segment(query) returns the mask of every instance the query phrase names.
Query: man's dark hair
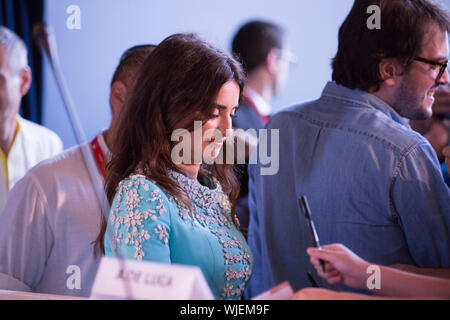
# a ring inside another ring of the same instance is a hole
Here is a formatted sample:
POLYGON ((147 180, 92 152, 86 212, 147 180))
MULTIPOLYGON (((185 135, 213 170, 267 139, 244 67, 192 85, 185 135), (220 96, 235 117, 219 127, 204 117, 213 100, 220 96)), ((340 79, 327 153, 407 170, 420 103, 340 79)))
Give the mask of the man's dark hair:
POLYGON ((431 21, 436 23, 443 32, 450 32, 449 11, 436 2, 429 0, 355 0, 353 7, 339 30, 339 42, 338 51, 332 63, 333 72, 331 77, 336 83, 352 89, 358 89, 366 91, 373 88, 376 92, 382 82, 379 72, 379 64, 383 58, 396 58, 407 70, 413 61, 414 57, 418 55, 422 48, 425 33, 431 21), (368 29, 367 20, 370 16, 367 12, 367 8, 372 5, 377 5, 380 9, 380 18, 381 24, 380 29, 368 29))
POLYGON ((152 44, 147 44, 143 45, 138 45, 130 48, 125 51, 120 58, 119 63, 113 75, 110 85, 117 81, 121 81, 125 83, 132 75, 137 73, 136 67, 142 66, 145 60, 148 56, 153 50, 156 46, 152 44))
POLYGON ((234 37, 232 43, 232 51, 234 55, 242 64, 246 72, 249 73, 259 66, 263 64, 270 50, 274 48, 282 50, 285 33, 281 27, 272 23, 263 21, 252 21, 243 25, 238 31, 234 37))

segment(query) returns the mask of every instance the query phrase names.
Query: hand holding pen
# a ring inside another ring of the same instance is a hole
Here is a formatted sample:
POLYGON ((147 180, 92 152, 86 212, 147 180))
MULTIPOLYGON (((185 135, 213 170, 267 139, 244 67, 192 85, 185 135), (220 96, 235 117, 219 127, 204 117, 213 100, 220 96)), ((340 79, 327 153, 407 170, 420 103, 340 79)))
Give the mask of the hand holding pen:
MULTIPOLYGON (((314 245, 316 248, 320 248, 320 243, 316 229, 313 221, 311 217, 311 213, 308 202, 306 196, 302 196, 299 200, 299 204, 302 209, 305 216, 307 220, 312 236, 314 245)), ((320 264, 323 272, 325 272, 325 264, 323 260, 320 260, 320 264)))

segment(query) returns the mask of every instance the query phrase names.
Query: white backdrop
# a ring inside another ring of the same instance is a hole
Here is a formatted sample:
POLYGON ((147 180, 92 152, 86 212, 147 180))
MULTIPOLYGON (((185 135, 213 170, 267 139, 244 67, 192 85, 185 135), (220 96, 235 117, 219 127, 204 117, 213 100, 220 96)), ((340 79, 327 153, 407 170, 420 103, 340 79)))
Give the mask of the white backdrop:
MULTIPOLYGON (((88 139, 92 138, 99 130, 108 126, 110 119, 108 96, 111 76, 121 54, 125 49, 136 44, 149 43, 157 44, 167 36, 177 32, 195 32, 218 47, 229 51, 232 37, 239 26, 250 19, 260 18, 270 20, 283 26, 287 31, 291 50, 298 56, 298 62, 291 70, 288 84, 283 93, 272 102, 276 110, 304 101, 317 98, 326 82, 331 79, 330 61, 336 53, 338 29, 353 4, 353 0, 280 0, 276 1, 258 0, 166 0, 162 1, 150 0, 47 0, 45 12, 46 22, 54 27, 57 39, 61 64, 88 139), (69 30, 66 26, 66 21, 70 15, 66 11, 70 5, 78 5, 81 10, 81 29, 69 30)), ((43 123, 60 135, 66 148, 76 143, 57 88, 46 60, 44 66, 44 87, 43 98, 44 108, 43 123)), ((450 0, 446 0, 447 7, 450 0)))

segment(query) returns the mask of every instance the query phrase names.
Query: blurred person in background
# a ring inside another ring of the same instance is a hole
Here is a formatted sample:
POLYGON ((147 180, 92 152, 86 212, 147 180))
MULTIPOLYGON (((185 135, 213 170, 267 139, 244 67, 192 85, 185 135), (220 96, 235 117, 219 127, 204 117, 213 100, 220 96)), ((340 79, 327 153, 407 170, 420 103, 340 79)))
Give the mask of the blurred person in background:
POLYGON ((431 118, 424 120, 412 120, 410 124, 412 128, 421 134, 429 141, 436 153, 439 161, 441 164, 442 172, 446 183, 450 188, 450 177, 447 170, 447 167, 444 160, 445 158, 442 151, 445 146, 449 145, 450 131, 450 86, 448 85, 437 89, 434 96, 435 100, 433 107, 433 114, 431 118))
MULTIPOLYGON (((99 232, 103 217, 100 202, 97 198, 94 185, 88 172, 81 150, 81 146, 75 146, 54 157, 44 161, 29 171, 16 185, 11 191, 6 204, 4 214, 0 216, 0 289, 41 293, 88 297, 90 293, 102 254, 93 244, 99 232), (70 281, 75 272, 79 273, 79 283, 70 281), (79 269, 67 269, 76 265, 79 269)), ((109 100, 112 117, 109 128, 100 132, 89 144, 97 164, 97 180, 103 187, 106 164, 111 158, 110 146, 117 137, 117 126, 128 92, 133 85, 136 73, 153 49, 154 45, 139 45, 131 48, 124 52, 114 73, 110 85, 110 95, 109 100)))
MULTIPOLYGON (((243 96, 243 102, 233 121, 233 128, 246 130, 255 129, 257 134, 259 129, 263 129, 273 111, 271 104, 272 99, 283 91, 288 79, 290 64, 296 60, 295 56, 288 48, 285 30, 279 25, 269 21, 255 20, 246 23, 239 28, 232 41, 232 53, 242 64, 247 76, 243 96)), ((237 204, 236 211, 243 232, 247 235, 249 218, 248 197, 248 180, 247 165, 237 165, 237 171, 241 185, 240 193, 237 204)))
POLYGON ((27 58, 27 50, 23 41, 12 31, 0 25, 0 215, 5 205, 8 194, 18 180, 22 178, 28 170, 41 161, 60 153, 63 149, 62 141, 54 132, 44 127, 22 118, 18 115, 22 99, 28 93, 32 80, 32 75, 27 58))

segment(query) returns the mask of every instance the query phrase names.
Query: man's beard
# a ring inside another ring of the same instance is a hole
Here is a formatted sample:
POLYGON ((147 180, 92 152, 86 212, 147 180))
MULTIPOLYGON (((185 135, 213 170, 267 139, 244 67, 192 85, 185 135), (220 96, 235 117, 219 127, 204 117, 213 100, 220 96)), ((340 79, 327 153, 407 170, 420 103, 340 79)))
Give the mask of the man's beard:
MULTIPOLYGON (((425 101, 425 96, 421 97, 419 91, 414 89, 410 84, 414 82, 406 78, 402 82, 398 93, 394 99, 392 105, 395 110, 403 117, 407 118, 411 120, 423 120, 427 119, 431 117, 431 110, 426 109, 424 105, 425 101)), ((429 108, 431 109, 431 105, 429 108)))

